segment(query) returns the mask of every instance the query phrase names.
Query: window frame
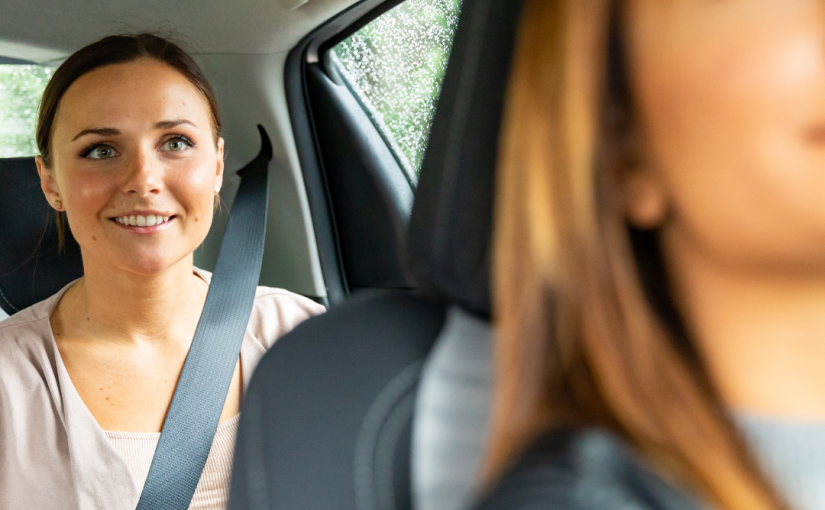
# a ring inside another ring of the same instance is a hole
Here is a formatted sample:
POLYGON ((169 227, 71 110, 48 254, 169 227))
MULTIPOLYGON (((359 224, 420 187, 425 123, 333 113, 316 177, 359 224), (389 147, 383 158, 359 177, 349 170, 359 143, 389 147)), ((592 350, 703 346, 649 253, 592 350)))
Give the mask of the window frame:
POLYGON ((0 65, 45 65, 39 63, 27 60, 4 56, 0 55, 0 65))
MULTIPOLYGON (((324 23, 302 39, 289 53, 284 70, 285 89, 294 140, 300 163, 310 209, 322 273, 330 307, 344 303, 357 288, 352 288, 348 281, 341 241, 337 225, 329 183, 324 168, 306 78, 310 66, 316 66, 338 85, 345 85, 367 116, 371 117, 370 109, 363 105, 355 92, 337 69, 329 55, 334 47, 371 22, 406 0, 362 0, 324 23)), ((415 178, 410 177, 410 170, 397 161, 399 156, 381 128, 374 126, 398 163, 411 190, 415 190, 415 178)))
POLYGON ((347 71, 334 53, 333 49, 370 23, 406 1, 407 0, 387 0, 346 28, 323 42, 318 47, 317 59, 329 76, 337 74, 342 75, 342 81, 361 105, 393 154, 397 162, 405 172, 413 189, 417 188, 419 168, 415 168, 413 162, 409 160, 395 139, 391 136, 389 127, 371 105, 364 104, 359 91, 355 90, 355 84, 346 78, 347 71))
POLYGON ((367 115, 390 150, 399 166, 403 169, 408 182, 414 190, 417 186, 417 177, 416 172, 411 163, 403 153, 397 142, 388 133, 389 127, 385 125, 374 109, 365 103, 352 82, 346 78, 345 70, 332 49, 338 45, 333 45, 324 55, 324 65, 327 75, 340 74, 342 81, 367 115))

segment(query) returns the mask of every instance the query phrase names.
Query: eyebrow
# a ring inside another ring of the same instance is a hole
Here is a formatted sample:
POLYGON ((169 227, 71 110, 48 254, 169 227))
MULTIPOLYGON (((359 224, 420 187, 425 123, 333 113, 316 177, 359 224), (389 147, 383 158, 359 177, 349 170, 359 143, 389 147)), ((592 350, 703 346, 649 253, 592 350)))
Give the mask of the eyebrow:
MULTIPOLYGON (((103 136, 113 136, 120 135, 121 131, 115 128, 103 127, 105 128, 96 128, 86 129, 77 134, 72 140, 72 142, 83 136, 89 134, 95 134, 103 136)), ((171 120, 161 121, 155 124, 155 129, 168 129, 179 125, 186 124, 196 128, 198 127, 191 121, 184 119, 171 120)))
POLYGON ((197 128, 197 126, 192 122, 188 120, 184 119, 177 119, 173 120, 170 120, 158 122, 155 126, 156 129, 167 129, 183 124, 187 124, 193 127, 197 128))
POLYGON ((89 134, 97 134, 103 136, 113 136, 121 134, 120 130, 113 128, 92 128, 90 129, 86 129, 77 134, 72 140, 72 142, 83 136, 89 134))

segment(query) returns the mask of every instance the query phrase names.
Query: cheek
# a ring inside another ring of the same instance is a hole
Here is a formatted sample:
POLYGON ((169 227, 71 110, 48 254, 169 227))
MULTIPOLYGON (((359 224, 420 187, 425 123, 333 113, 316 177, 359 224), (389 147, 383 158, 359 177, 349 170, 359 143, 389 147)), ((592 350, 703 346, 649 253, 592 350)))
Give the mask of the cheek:
POLYGON ((213 158, 205 157, 198 158, 184 162, 170 170, 167 174, 167 184, 171 192, 183 206, 193 223, 208 227, 211 222, 214 205, 215 186, 216 180, 213 158))
POLYGON ((812 142, 806 131, 825 120, 825 45, 821 30, 774 30, 764 29, 738 32, 738 37, 706 38, 690 50, 683 48, 678 53, 686 57, 676 60, 674 53, 654 55, 638 73, 639 110, 654 165, 663 173, 674 212, 674 219, 699 242, 718 255, 741 261, 748 257, 822 257, 825 230, 825 146, 812 142))
POLYGON ((100 214, 116 192, 117 185, 107 176, 100 173, 67 170, 58 177, 58 182, 64 201, 64 205, 73 235, 80 241, 93 235, 93 231, 99 227, 99 220, 103 219, 100 214))

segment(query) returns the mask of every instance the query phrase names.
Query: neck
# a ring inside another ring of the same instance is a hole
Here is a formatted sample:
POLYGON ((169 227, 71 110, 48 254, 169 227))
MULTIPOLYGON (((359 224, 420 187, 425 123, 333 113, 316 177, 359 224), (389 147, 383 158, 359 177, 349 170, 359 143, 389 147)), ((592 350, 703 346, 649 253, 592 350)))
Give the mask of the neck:
POLYGON ((108 267, 93 263, 84 264, 85 276, 70 290, 66 316, 91 337, 114 339, 133 342, 162 341, 190 336, 203 308, 208 287, 200 278, 193 274, 192 255, 158 273, 150 275, 141 275, 118 268, 108 267))
POLYGON ((810 274, 804 275, 764 270, 749 270, 716 264, 696 251, 666 245, 674 281, 676 298, 722 397, 733 410, 795 420, 825 420, 825 291, 825 277, 810 274))

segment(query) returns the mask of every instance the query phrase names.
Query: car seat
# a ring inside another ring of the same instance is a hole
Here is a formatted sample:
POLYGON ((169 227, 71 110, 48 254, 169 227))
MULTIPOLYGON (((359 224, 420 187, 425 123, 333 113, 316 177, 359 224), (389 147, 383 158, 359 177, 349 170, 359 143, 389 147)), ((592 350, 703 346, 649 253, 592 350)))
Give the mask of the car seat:
POLYGON ((417 291, 378 291, 361 294, 321 316, 310 319, 279 340, 258 365, 246 394, 236 448, 230 503, 231 509, 334 510, 436 509, 457 510, 472 502, 479 463, 484 449, 491 382, 490 351, 490 268, 495 166, 501 117, 520 3, 512 0, 478 0, 464 4, 421 172, 409 229, 406 266, 417 291))
POLYGON ((12 315, 52 295, 70 282, 82 276, 83 272, 80 250, 69 229, 65 229, 65 244, 63 250, 59 249, 54 210, 48 204, 40 186, 40 180, 33 157, 0 159, 0 252, 0 308, 12 315))

